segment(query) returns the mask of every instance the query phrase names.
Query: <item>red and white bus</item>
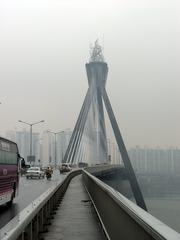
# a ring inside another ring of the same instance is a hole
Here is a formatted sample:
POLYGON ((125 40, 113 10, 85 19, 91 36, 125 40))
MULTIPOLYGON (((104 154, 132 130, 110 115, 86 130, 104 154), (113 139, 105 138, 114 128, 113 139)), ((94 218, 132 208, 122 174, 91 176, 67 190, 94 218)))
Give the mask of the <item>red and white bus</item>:
POLYGON ((5 204, 11 205, 15 196, 17 195, 17 193, 19 182, 19 169, 20 157, 17 145, 16 143, 6 139, 0 137, 0 205, 5 204))

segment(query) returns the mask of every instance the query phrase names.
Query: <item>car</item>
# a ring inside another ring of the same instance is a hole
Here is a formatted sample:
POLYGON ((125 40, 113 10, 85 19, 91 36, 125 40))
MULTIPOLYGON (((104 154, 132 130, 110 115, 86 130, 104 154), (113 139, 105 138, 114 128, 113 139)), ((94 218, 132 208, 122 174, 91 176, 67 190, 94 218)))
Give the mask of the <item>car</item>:
POLYGON ((22 169, 22 166, 20 170, 21 176, 26 175, 27 171, 30 167, 30 165, 25 165, 22 169))
POLYGON ((68 163, 64 163, 60 166, 59 171, 60 169, 60 173, 69 172, 72 170, 69 164, 68 163))
POLYGON ((31 167, 27 170, 26 175, 26 177, 27 179, 32 178, 36 177, 34 178, 40 178, 38 179, 46 177, 45 176, 45 174, 43 170, 39 167, 31 167))

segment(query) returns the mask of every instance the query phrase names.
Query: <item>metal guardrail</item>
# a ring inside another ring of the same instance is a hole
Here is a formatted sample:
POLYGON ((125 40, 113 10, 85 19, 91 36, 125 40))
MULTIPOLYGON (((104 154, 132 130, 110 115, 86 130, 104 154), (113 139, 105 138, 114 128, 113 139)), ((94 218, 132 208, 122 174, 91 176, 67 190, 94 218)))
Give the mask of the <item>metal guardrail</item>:
POLYGON ((68 186, 71 179, 75 176, 81 174, 81 169, 75 170, 69 173, 65 179, 54 186, 50 188, 44 193, 40 196, 23 210, 4 227, 0 231, 0 239, 3 240, 38 240, 41 233, 47 232, 47 227, 50 223, 50 221, 53 217, 53 215, 57 209, 57 207, 61 201, 62 198, 68 186))
POLYGON ((85 170, 82 171, 84 184, 89 195, 92 201, 101 222, 103 228, 108 239, 115 240, 119 239, 126 240, 164 240, 180 240, 180 234, 175 231, 148 213, 126 198, 121 194, 98 179, 85 170))

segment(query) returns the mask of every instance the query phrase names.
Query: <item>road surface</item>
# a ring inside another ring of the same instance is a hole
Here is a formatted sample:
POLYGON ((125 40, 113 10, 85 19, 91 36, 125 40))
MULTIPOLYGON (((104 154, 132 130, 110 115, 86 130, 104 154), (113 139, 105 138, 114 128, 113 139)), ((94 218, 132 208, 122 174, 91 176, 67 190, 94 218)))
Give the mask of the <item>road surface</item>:
POLYGON ((1 228, 9 222, 13 217, 27 206, 34 200, 44 192, 58 181, 65 179, 65 175, 61 175, 60 176, 59 171, 55 171, 51 180, 43 179, 34 179, 28 180, 24 177, 21 177, 20 180, 19 193, 18 197, 15 198, 14 201, 13 205, 10 207, 5 206, 7 205, 1 206, 0 207, 0 228, 1 228))

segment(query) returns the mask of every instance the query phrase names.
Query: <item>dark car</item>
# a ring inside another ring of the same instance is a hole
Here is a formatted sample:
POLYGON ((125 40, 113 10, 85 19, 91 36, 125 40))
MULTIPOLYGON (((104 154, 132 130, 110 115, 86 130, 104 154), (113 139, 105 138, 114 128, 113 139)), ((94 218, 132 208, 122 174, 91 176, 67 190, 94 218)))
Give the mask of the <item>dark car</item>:
POLYGON ((60 166, 59 171, 60 169, 60 173, 69 172, 72 170, 69 164, 68 163, 64 163, 60 166))

